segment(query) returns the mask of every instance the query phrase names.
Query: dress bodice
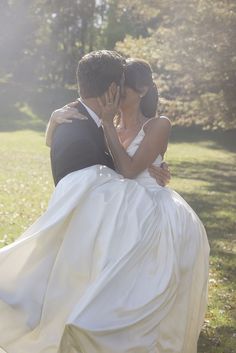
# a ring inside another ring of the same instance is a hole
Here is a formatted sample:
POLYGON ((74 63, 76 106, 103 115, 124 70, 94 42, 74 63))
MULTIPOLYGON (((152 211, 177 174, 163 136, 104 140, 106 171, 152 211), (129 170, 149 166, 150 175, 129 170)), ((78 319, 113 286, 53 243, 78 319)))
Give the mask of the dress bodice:
MULTIPOLYGON (((149 189, 153 189, 157 190, 158 188, 162 188, 162 186, 158 185, 155 179, 151 177, 147 169, 146 169, 137 176, 136 179, 138 182, 144 186, 149 189)), ((130 157, 132 157, 135 153, 140 145, 145 135, 144 126, 143 126, 126 150, 130 157)), ((158 166, 160 166, 163 160, 161 155, 158 155, 156 159, 153 163, 153 165, 158 166)))

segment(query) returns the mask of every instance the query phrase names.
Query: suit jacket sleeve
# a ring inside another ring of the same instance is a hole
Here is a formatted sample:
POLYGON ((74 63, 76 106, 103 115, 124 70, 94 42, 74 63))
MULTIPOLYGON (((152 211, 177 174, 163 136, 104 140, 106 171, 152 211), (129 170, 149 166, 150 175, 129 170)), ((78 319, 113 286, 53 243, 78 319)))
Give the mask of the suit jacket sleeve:
POLYGON ((99 150, 94 142, 86 139, 69 142, 66 146, 62 146, 58 148, 54 149, 52 145, 51 152, 51 160, 53 176, 55 184, 56 184, 66 175, 74 171, 78 170, 94 165, 98 164, 107 165, 106 155, 99 150))

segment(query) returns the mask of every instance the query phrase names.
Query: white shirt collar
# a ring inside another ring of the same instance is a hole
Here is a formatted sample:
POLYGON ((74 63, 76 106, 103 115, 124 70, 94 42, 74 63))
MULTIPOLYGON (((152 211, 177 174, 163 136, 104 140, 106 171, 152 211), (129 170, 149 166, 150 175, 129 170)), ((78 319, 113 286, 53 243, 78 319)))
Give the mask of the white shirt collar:
POLYGON ((79 100, 81 103, 86 109, 94 121, 98 127, 98 129, 101 125, 101 120, 96 113, 83 102, 81 98, 79 98, 79 100))

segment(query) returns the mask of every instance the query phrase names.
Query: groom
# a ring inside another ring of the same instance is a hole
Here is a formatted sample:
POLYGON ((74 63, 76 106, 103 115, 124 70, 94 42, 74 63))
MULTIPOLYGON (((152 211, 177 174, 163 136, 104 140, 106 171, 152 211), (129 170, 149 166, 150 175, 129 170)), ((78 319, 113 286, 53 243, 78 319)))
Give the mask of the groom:
POLYGON ((92 52, 84 56, 79 62, 77 72, 78 85, 80 89, 80 95, 84 99, 79 101, 77 106, 78 112, 88 118, 83 120, 73 119, 71 124, 62 124, 58 126, 53 135, 51 147, 51 165, 55 185, 66 175, 74 171, 98 164, 105 165, 115 170, 112 158, 107 149, 100 118, 100 109, 97 101, 97 97, 101 97, 108 89, 113 82, 123 90, 125 62, 124 58, 114 51, 110 51, 102 50, 103 51, 92 52))
MULTIPOLYGON (((101 51, 92 52, 84 56, 79 62, 77 70, 77 78, 80 91, 80 99, 76 106, 78 115, 84 116, 84 119, 72 119, 71 124, 59 124, 53 135, 51 145, 51 166, 55 185, 65 176, 74 171, 98 164, 104 165, 115 170, 112 158, 107 148, 100 118, 101 113, 97 98, 103 96, 108 90, 110 86, 119 87, 122 95, 124 87, 124 72, 126 63, 123 57, 114 51, 101 50, 101 51)), ((169 172, 160 168, 153 171, 157 180, 165 184, 169 178, 169 172)), ((60 114, 60 109, 52 113, 55 114, 60 114)))

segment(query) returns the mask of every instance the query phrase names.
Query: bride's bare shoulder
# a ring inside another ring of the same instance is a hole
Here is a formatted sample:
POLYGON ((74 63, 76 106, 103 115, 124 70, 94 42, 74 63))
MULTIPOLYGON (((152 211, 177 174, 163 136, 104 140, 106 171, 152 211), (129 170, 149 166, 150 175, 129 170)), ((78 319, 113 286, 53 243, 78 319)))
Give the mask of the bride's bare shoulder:
POLYGON ((168 125, 168 126, 172 126, 171 121, 169 118, 163 115, 161 115, 158 119, 162 122, 168 125))
POLYGON ((171 122, 169 118, 165 116, 162 116, 158 117, 150 118, 148 121, 147 120, 143 126, 144 131, 147 132, 153 130, 153 129, 158 130, 161 128, 166 128, 164 129, 170 130, 172 125, 171 126, 171 122))

